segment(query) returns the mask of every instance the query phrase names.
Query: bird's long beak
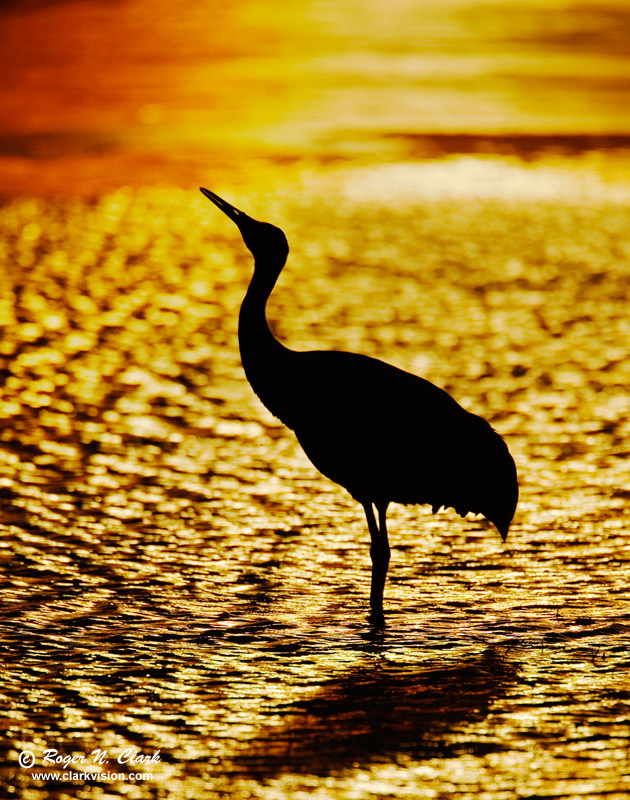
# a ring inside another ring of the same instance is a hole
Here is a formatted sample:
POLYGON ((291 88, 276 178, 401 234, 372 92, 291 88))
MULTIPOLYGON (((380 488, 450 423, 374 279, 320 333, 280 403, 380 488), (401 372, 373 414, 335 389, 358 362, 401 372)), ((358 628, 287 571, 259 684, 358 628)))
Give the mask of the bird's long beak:
POLYGON ((207 189, 200 187, 200 191, 233 221, 240 226, 240 224, 247 216, 229 203, 221 198, 219 196, 207 189))

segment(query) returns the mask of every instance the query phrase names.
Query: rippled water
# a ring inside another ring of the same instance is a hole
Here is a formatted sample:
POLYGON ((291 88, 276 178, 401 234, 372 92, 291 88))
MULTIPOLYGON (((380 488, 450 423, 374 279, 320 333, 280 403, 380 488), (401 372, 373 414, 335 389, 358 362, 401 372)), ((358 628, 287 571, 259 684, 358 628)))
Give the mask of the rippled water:
POLYGON ((359 350, 413 370, 449 390, 466 408, 484 415, 505 437, 520 469, 521 501, 506 546, 486 523, 424 508, 392 507, 392 560, 386 592, 386 627, 375 631, 367 622, 370 562, 361 507, 312 468, 289 433, 259 405, 241 373, 236 338, 236 314, 252 268, 235 227, 200 196, 167 187, 115 193, 88 201, 14 200, 0 209, 1 285, 1 374, 2 672, 3 782, 15 797, 246 797, 625 798, 630 790, 628 535, 630 487, 629 230, 630 192, 622 180, 604 180, 594 168, 454 158, 443 162, 301 174, 285 186, 212 187, 249 213, 284 227, 293 251, 268 310, 278 335, 295 348, 324 347, 359 350), (101 776, 38 778, 47 748, 90 767, 104 750, 101 776), (117 763, 129 748, 153 762, 117 763), (17 762, 23 751, 33 752, 33 767, 17 762))

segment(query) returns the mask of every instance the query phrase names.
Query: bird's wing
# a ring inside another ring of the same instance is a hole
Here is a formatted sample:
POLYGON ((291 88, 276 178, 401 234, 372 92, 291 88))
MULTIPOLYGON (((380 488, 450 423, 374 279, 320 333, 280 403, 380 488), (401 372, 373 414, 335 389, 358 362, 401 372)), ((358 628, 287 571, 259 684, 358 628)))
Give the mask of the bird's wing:
MULTIPOLYGON (((445 392, 427 381, 377 360, 355 354, 316 351, 311 354, 308 372, 303 377, 299 416, 293 427, 307 455, 319 470, 336 482, 344 486, 358 499, 384 494, 391 501, 437 505, 455 505, 452 489, 460 473, 462 425, 470 415, 445 392)), ((462 507, 460 492, 456 490, 458 509, 462 507)))

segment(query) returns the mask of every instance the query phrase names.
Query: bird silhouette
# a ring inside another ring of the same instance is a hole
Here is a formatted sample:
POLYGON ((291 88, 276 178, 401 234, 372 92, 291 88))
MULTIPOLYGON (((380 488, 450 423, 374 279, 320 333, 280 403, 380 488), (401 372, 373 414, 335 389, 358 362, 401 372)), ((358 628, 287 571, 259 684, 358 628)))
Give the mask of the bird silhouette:
POLYGON ((266 303, 287 260, 289 248, 284 232, 276 226, 255 220, 203 187, 200 191, 235 223, 254 258, 254 272, 240 309, 238 330, 241 359, 248 382, 267 409, 295 433, 308 458, 320 472, 346 489, 364 508, 371 541, 372 569, 370 599, 372 621, 383 621, 383 592, 390 558, 386 514, 390 503, 431 505, 434 513, 443 507, 451 507, 463 517, 469 512, 481 514, 495 525, 505 542, 518 500, 517 469, 504 441, 485 420, 463 409, 446 391, 415 375, 368 356, 341 351, 292 351, 277 340, 270 330, 266 318, 266 303))

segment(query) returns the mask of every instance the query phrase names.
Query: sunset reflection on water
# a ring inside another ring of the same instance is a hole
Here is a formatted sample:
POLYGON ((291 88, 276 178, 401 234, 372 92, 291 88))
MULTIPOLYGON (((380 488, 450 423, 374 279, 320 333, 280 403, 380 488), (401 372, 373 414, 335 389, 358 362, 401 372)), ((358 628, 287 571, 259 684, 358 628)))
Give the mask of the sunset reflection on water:
MULTIPOLYGON (((197 185, 200 170, 246 169, 251 159, 293 160, 366 157, 374 161, 408 155, 409 141, 399 136, 459 133, 496 136, 505 134, 578 137, 569 147, 584 147, 578 136, 591 136, 601 143, 612 134, 625 135, 630 128, 630 6, 626 3, 565 4, 553 1, 476 3, 459 0, 423 2, 359 0, 331 4, 322 0, 293 3, 241 1, 236 3, 128 0, 124 2, 9 3, 0 14, 0 66, 9 79, 2 86, 3 121, 0 130, 0 155, 5 195, 14 190, 80 192, 167 181, 197 185)), ((447 140, 437 141, 438 155, 458 146, 447 140)))
POLYGON ((0 131, 0 460, 2 727, 0 782, 10 793, 40 800, 72 796, 189 798, 402 797, 507 800, 537 796, 624 800, 629 793, 628 562, 630 211, 628 3, 312 2, 77 2, 6 3, 0 15, 3 115, 0 131), (238 309, 251 274, 251 261, 234 226, 196 191, 205 184, 253 216, 283 227, 292 246, 289 261, 268 306, 276 336, 294 347, 357 350, 415 372, 447 389, 465 408, 483 415, 505 437, 519 467, 521 499, 507 544, 478 519, 397 506, 391 512, 392 562, 385 594, 387 626, 380 630, 368 626, 369 552, 361 508, 310 466, 291 433, 261 407, 242 374, 236 335, 238 309), (118 777, 35 778, 50 747, 67 756, 106 752, 118 777), (129 750, 160 760, 119 764, 118 757, 129 750), (34 769, 18 762, 22 752, 34 753, 34 769))

